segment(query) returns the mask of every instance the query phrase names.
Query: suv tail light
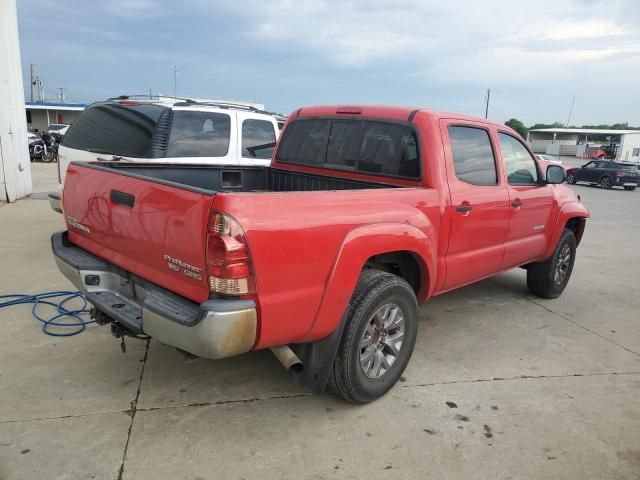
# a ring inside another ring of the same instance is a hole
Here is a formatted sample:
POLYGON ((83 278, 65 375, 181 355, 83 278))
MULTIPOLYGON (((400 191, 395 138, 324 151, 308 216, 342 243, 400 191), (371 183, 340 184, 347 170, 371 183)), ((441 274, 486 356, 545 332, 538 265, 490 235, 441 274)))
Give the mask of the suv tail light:
POLYGON ((226 295, 235 295, 252 294, 256 292, 256 283, 248 243, 244 232, 240 226, 232 217, 212 210, 209 219, 206 256, 208 283, 210 292, 226 295))

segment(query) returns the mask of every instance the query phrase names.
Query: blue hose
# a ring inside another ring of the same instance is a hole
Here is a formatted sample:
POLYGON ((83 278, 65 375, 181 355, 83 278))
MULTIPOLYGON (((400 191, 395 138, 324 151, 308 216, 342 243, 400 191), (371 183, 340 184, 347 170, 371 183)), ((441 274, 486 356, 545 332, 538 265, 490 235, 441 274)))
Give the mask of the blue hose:
POLYGON ((87 318, 90 311, 89 305, 86 299, 82 293, 78 291, 51 291, 32 295, 22 294, 0 295, 0 299, 9 299, 0 303, 0 309, 6 307, 24 304, 32 304, 32 316, 42 324, 42 330, 45 334, 57 337, 64 337, 76 335, 83 332, 89 324, 95 323, 95 320, 88 320, 87 318), (48 318, 44 318, 38 314, 38 307, 42 304, 55 307, 56 313, 48 318), (67 303, 77 297, 82 302, 81 307, 72 310, 65 307, 67 303), (60 329, 70 329, 70 331, 50 331, 51 326, 60 329), (58 300, 50 301, 55 298, 61 298, 58 300))

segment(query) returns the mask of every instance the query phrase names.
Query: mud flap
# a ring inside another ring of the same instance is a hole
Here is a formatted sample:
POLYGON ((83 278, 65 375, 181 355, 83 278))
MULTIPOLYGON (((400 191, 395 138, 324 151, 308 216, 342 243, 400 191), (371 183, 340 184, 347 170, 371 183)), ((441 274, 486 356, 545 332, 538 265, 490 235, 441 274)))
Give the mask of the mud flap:
POLYGON ((310 343, 302 344, 292 344, 290 346, 302 361, 304 365, 302 372, 296 373, 291 373, 292 379, 294 383, 308 388, 317 394, 322 393, 326 387, 329 377, 337 352, 340 343, 349 309, 348 305, 335 331, 327 337, 322 340, 310 343))

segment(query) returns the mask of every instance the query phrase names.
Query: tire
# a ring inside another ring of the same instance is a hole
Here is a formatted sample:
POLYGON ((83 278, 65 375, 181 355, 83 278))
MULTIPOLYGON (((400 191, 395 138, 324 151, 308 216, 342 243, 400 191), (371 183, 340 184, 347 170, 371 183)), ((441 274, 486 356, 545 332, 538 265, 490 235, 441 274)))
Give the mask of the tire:
POLYGON ((41 157, 42 161, 46 163, 50 163, 54 158, 54 152, 51 151, 51 150, 47 150, 42 152, 42 156, 41 157))
POLYGON ((556 298, 560 296, 567 285, 572 272, 575 260, 576 248, 576 239, 574 234, 570 229, 565 229, 552 256, 545 262, 530 264, 527 273, 527 286, 531 293, 540 297, 550 299, 556 298), (568 258, 565 256, 569 254, 568 258))
POLYGON ((611 189, 612 187, 612 181, 610 177, 606 175, 605 175, 600 178, 599 184, 601 188, 606 189, 611 189))
POLYGON ((329 388, 341 398, 347 401, 357 403, 368 403, 382 396, 394 386, 407 366, 415 346, 417 331, 417 303, 414 291, 404 279, 392 274, 376 270, 365 270, 362 274, 352 297, 345 327, 329 379, 329 388), (404 317, 404 321, 399 321, 399 315, 404 317))
POLYGON ((576 184, 576 181, 575 174, 571 173, 569 173, 566 178, 567 183, 570 184, 576 184))
POLYGON ((636 189, 636 187, 634 186, 624 186, 624 189, 628 191, 635 191, 636 189))

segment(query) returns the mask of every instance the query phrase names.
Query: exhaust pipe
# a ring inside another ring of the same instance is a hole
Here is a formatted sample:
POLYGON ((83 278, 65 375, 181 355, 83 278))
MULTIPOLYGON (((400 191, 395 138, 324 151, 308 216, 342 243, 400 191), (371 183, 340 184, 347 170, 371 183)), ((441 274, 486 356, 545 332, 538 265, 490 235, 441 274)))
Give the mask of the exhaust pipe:
POLYGON ((288 345, 282 345, 284 346, 271 347, 271 350, 279 361, 283 365, 285 369, 293 373, 300 373, 304 370, 304 365, 300 359, 293 351, 288 345))

